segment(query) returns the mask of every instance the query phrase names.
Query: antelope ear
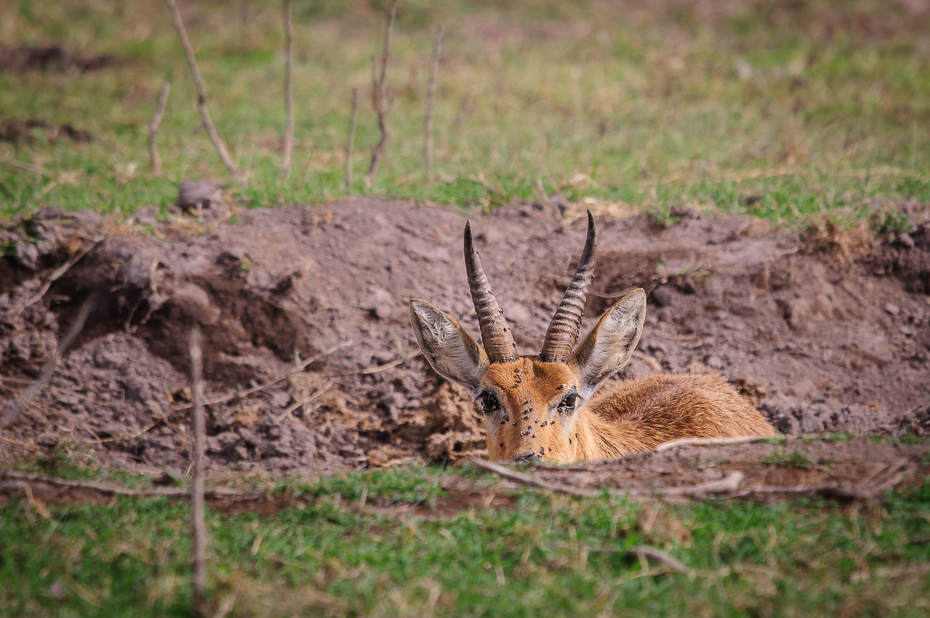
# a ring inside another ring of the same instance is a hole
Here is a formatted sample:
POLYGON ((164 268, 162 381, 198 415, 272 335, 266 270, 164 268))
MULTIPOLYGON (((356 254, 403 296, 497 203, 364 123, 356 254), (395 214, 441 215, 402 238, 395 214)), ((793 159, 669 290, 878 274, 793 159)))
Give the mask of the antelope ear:
POLYGON ((580 372, 585 385, 586 396, 590 396, 601 382, 620 370, 629 360, 640 338, 644 322, 646 306, 646 296, 643 289, 637 289, 627 295, 611 307, 600 319, 597 324, 576 349, 572 356, 573 363, 580 372))
POLYGON ((489 364, 485 351, 461 327, 455 319, 428 303, 418 299, 412 299, 410 303, 411 320, 420 347, 425 357, 436 372, 443 377, 464 386, 471 392, 475 391, 489 364))

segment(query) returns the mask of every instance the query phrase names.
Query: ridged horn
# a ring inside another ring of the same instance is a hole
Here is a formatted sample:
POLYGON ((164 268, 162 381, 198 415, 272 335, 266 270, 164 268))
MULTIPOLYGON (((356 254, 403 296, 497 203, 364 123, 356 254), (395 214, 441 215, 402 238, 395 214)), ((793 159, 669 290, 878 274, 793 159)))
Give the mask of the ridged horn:
POLYGON ((517 359, 516 345, 499 304, 494 297, 490 285, 475 248, 469 222, 466 222, 464 250, 468 282, 475 309, 478 317, 482 341, 489 360, 493 363, 513 362, 517 359))
POLYGON ((593 214, 587 210, 588 224, 586 242, 574 276, 548 328, 543 346, 539 355, 539 360, 545 362, 566 362, 572 351, 580 331, 586 299, 594 277, 596 257, 596 229, 593 214))

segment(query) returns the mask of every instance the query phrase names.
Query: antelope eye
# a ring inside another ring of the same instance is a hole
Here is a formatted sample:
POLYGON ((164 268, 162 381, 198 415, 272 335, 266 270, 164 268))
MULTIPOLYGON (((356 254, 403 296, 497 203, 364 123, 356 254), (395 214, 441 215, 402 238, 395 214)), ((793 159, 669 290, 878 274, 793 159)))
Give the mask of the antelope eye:
POLYGON ((499 401, 495 395, 489 392, 484 392, 476 399, 483 409, 484 414, 489 415, 501 410, 501 406, 499 401))
POLYGON ((558 411, 563 414, 568 414, 574 411, 577 403, 578 396, 573 393, 568 395, 559 403, 558 407, 558 411))

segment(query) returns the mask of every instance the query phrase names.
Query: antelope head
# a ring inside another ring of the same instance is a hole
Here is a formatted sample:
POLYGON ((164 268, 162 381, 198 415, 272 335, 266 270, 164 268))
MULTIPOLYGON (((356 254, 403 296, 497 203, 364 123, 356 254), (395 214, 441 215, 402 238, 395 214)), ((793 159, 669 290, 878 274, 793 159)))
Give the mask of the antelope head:
POLYGON ((580 426, 585 424, 585 406, 599 385, 626 364, 639 340, 645 316, 645 293, 641 288, 629 293, 604 313, 590 333, 575 347, 581 324, 586 297, 594 276, 596 241, 594 217, 588 212, 587 238, 577 270, 548 328, 539 356, 520 356, 502 310, 495 298, 475 248, 469 222, 465 228, 465 258, 468 282, 479 323, 483 347, 464 331, 455 319, 425 301, 412 299, 410 305, 412 322, 420 348, 433 369, 444 378, 464 386, 482 409, 487 422, 487 447, 491 460, 543 461, 568 463, 576 459, 580 426))

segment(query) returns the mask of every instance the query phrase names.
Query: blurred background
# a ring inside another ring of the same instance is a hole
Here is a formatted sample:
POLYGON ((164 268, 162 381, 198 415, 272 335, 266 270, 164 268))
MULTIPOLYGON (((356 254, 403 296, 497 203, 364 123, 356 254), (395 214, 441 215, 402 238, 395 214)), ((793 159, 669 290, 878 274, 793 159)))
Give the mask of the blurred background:
POLYGON ((385 155, 369 188, 363 181, 379 132, 371 101, 371 61, 382 53, 385 1, 293 1, 295 148, 290 176, 280 179, 284 125, 284 35, 281 0, 178 1, 203 74, 212 118, 245 179, 235 182, 220 161, 199 119, 194 84, 167 5, 161 0, 7 1, 0 6, 0 213, 21 216, 44 206, 124 212, 176 202, 178 183, 187 178, 214 178, 238 204, 317 203, 356 193, 388 195, 473 209, 555 196, 620 212, 648 210, 665 217, 681 206, 757 215, 791 226, 825 212, 843 222, 866 219, 879 208, 885 213, 874 225, 885 228, 904 223, 892 214, 902 203, 930 201, 930 1, 716 0, 497 0, 399 0, 387 79, 390 135, 385 155), (435 101, 433 174, 424 171, 423 126, 433 40, 438 27, 444 30, 435 101), (146 136, 164 82, 172 87, 158 139, 166 173, 153 176, 146 136), (351 189, 342 182, 352 88, 360 89, 351 189))

